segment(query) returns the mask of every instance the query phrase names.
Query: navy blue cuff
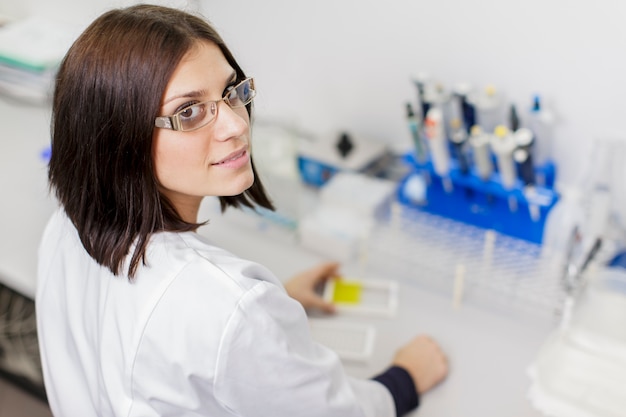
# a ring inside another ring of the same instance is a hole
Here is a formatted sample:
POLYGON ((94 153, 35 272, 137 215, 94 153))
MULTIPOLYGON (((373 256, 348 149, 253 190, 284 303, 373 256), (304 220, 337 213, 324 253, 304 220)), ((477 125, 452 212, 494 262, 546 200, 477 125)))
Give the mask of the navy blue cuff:
POLYGON ((384 385, 390 392, 394 400, 396 411, 396 416, 399 417, 418 407, 420 402, 420 398, 413 380, 409 373, 404 368, 397 366, 392 366, 381 374, 372 379, 384 385))

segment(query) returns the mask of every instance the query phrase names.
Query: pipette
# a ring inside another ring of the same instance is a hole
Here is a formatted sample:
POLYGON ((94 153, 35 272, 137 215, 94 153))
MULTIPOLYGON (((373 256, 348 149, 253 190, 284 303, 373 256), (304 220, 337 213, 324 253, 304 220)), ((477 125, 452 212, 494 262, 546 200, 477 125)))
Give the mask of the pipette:
POLYGON ((470 103, 469 99, 472 89, 471 85, 467 83, 458 83, 454 90, 454 94, 459 100, 463 124, 469 134, 471 129, 476 123, 476 111, 474 105, 470 103))
POLYGON ((464 175, 468 174, 469 170, 469 165, 466 154, 466 145, 468 137, 467 133, 460 119, 455 118, 450 121, 450 140, 453 146, 460 172, 464 175))
POLYGON ((422 116, 426 115, 429 109, 430 104, 426 102, 425 96, 426 94, 426 87, 429 82, 430 78, 429 74, 424 72, 420 72, 412 77, 412 80, 417 90, 418 105, 420 108, 422 116))
POLYGON ((509 126, 510 130, 514 132, 518 130, 520 126, 520 121, 517 112, 515 104, 511 104, 509 111, 509 120, 508 118, 509 126))
POLYGON ((408 126, 411 133, 414 144, 416 156, 416 161, 420 164, 424 164, 428 159, 427 150, 422 138, 420 131, 420 122, 416 116, 410 103, 406 104, 408 126))
POLYGON ((513 153, 516 148, 515 140, 509 129, 502 125, 498 125, 494 131, 494 135, 491 142, 492 148, 496 156, 497 164, 503 187, 508 190, 513 189, 517 178, 516 173, 515 164, 513 158, 513 153))
POLYGON ((426 116, 425 123, 425 133, 431 153, 431 157, 436 175, 441 177, 444 188, 447 192, 451 192, 453 188, 449 177, 450 165, 450 155, 447 140, 445 134, 443 122, 443 115, 442 110, 438 107, 431 107, 426 116))
POLYGON ((533 151, 534 163, 539 166, 543 165, 552 158, 553 151, 552 147, 553 137, 553 117, 551 113, 544 108, 539 95, 533 96, 533 102, 528 119, 528 128, 534 133, 535 139, 535 143, 533 151))
POLYGON ((462 264, 457 264, 455 271, 453 289, 453 307, 456 309, 460 308, 462 302, 464 291, 464 283, 466 272, 466 267, 462 264))
POLYGON ((477 122, 485 132, 491 132, 504 121, 503 112, 501 100, 494 85, 488 85, 485 89, 483 93, 475 97, 472 101, 476 109, 477 122))
POLYGON ((517 163, 519 167, 519 173, 522 180, 526 185, 531 185, 535 183, 535 177, 533 159, 531 151, 534 143, 534 136, 531 130, 527 128, 521 128, 514 132, 515 141, 517 148, 514 152, 514 159, 517 163))
POLYGON ((490 180, 494 169, 491 156, 490 139, 489 135, 485 134, 478 125, 474 125, 470 131, 470 135, 469 142, 472 149, 475 164, 479 177, 484 181, 490 180))
MULTIPOLYGON (((509 129, 503 125, 498 125, 494 131, 494 135, 491 142, 492 148, 495 154, 502 185, 507 190, 511 190, 515 187, 517 179, 515 161, 514 163, 513 154, 516 148, 515 140, 509 129)), ((517 201, 511 193, 509 196, 509 207, 511 211, 517 211, 517 201)))

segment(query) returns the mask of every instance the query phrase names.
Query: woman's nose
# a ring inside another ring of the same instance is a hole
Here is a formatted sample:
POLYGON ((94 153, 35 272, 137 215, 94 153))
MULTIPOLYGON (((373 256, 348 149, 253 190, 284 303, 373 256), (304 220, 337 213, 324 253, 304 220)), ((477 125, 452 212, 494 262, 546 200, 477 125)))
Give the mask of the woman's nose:
POLYGON ((223 141, 244 135, 249 128, 249 117, 246 107, 231 108, 226 102, 222 101, 218 103, 218 111, 215 122, 215 128, 216 138, 223 141))

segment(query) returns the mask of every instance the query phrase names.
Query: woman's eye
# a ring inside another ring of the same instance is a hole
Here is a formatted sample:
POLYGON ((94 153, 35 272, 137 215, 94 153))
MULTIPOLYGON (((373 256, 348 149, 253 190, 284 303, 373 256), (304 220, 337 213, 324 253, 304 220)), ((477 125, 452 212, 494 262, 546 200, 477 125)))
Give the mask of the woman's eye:
POLYGON ((241 99, 243 101, 247 101, 249 97, 250 93, 250 84, 246 83, 245 83, 238 88, 238 95, 241 99))
POLYGON ((222 96, 224 97, 228 100, 232 100, 236 99, 238 94, 237 93, 236 89, 233 88, 233 86, 231 86, 227 88, 224 95, 222 96))
POLYGON ((191 119, 199 117, 204 113, 205 109, 205 105, 203 104, 197 104, 188 107, 183 110, 179 113, 180 117, 184 119, 191 119))

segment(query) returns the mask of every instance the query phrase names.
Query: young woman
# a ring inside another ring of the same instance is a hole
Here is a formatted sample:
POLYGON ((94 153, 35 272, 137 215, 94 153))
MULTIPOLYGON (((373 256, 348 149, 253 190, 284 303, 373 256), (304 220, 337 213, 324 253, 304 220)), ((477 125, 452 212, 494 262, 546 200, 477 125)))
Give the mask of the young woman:
POLYGON ((204 196, 219 196, 223 209, 245 205, 272 208, 252 165, 250 127, 251 104, 256 94, 254 80, 245 75, 217 33, 204 20, 180 11, 156 6, 143 5, 107 12, 93 22, 71 47, 59 70, 53 103, 52 152, 48 178, 61 206, 48 224, 40 245, 37 304, 39 336, 47 394, 54 415, 67 417, 102 416, 396 416, 417 406, 420 394, 437 384, 447 373, 447 361, 435 342, 421 335, 399 350, 390 369, 370 381, 347 377, 336 355, 310 339, 305 307, 333 309, 314 294, 313 287, 335 273, 337 264, 323 264, 294 278, 284 286, 267 269, 213 246, 196 233, 199 204, 204 196))

